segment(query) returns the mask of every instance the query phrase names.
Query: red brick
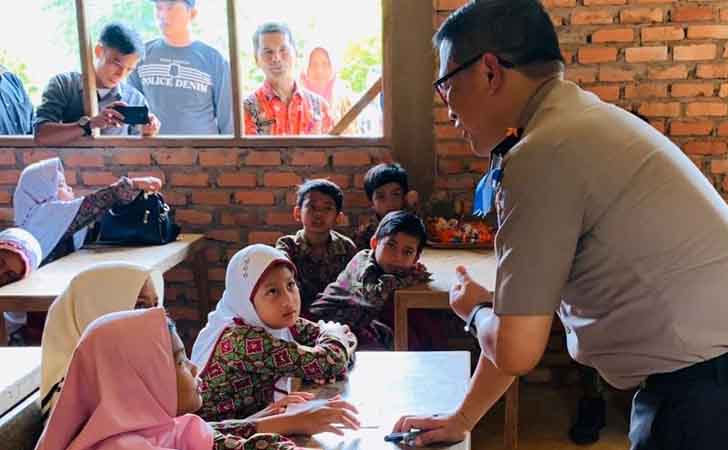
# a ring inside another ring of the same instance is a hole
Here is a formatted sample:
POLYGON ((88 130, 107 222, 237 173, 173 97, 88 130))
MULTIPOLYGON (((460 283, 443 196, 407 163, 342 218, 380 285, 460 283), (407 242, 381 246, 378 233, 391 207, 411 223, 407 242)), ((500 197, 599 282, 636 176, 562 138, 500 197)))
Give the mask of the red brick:
POLYGON ((447 108, 441 107, 435 107, 434 110, 435 122, 438 123, 450 123, 451 121, 449 117, 449 113, 447 108))
POLYGON ((156 162, 160 165, 183 165, 187 166, 196 164, 197 152, 189 149, 177 148, 173 149, 156 151, 153 156, 156 162))
POLYGON ((184 223, 196 225, 204 225, 212 223, 212 216, 210 213, 197 210, 189 209, 175 209, 175 219, 181 223, 184 223))
POLYGON ((728 160, 713 160, 711 161, 710 162, 710 172, 716 174, 724 174, 728 172, 728 160))
POLYGON ((562 56, 564 60, 567 65, 572 63, 574 59, 575 52, 567 49, 561 49, 562 56))
POLYGON ((234 213, 223 211, 221 217, 220 221, 222 225, 235 225, 239 226, 248 225, 253 225, 258 223, 258 218, 254 213, 248 212, 238 212, 234 213))
POLYGON ((583 0, 584 6, 601 5, 623 5, 627 3, 627 0, 583 0))
POLYGON ((671 95, 674 97, 694 97, 703 96, 708 97, 713 96, 714 88, 713 83, 683 83, 681 84, 673 84, 671 88, 671 95))
POLYGON ((251 231, 248 235, 248 244, 259 243, 271 245, 274 245, 278 238, 283 236, 283 233, 275 231, 251 231))
POLYGON ((234 195, 235 202, 245 205, 273 205, 275 202, 275 197, 273 192, 267 191, 259 191, 237 191, 234 195))
POLYGON ((114 149, 112 155, 112 160, 113 164, 122 165, 151 165, 151 153, 147 150, 123 149, 114 149))
POLYGON ((676 102, 671 102, 667 103, 642 103, 639 108, 639 113, 648 117, 676 117, 680 116, 681 110, 681 104, 676 102))
POLYGON ((64 166, 71 167, 104 167, 104 159, 102 154, 98 150, 94 150, 91 152, 81 152, 75 151, 72 153, 64 153, 62 157, 64 166))
POLYGON ((665 26, 663 27, 642 28, 641 33, 641 38, 643 42, 658 41, 671 41, 684 39, 685 35, 684 28, 677 26, 665 26))
POLYGON ((617 55, 617 49, 610 47, 585 47, 578 50, 578 61, 582 64, 587 64, 609 62, 616 61, 617 55))
POLYGON ((290 187, 295 186, 302 183, 302 181, 300 176, 292 172, 269 172, 264 174, 263 181, 264 186, 271 187, 290 187))
POLYGON ((625 98, 629 99, 636 98, 642 98, 665 97, 667 96, 667 85, 663 84, 649 83, 642 83, 635 85, 629 85, 625 87, 625 98))
POLYGON ((672 11, 671 18, 672 22, 691 22, 708 20, 712 20, 714 15, 713 8, 709 6, 678 6, 672 11))
POLYGON ((702 45, 676 46, 673 50, 673 56, 674 60, 679 61, 708 60, 713 59, 717 56, 717 46, 714 44, 704 44, 702 45))
POLYGON ((617 42, 631 42, 635 40, 634 30, 631 28, 616 28, 614 29, 602 29, 594 32, 591 37, 591 42, 594 43, 617 42))
POLYGON ((557 28, 565 24, 564 23, 565 19, 559 15, 555 14, 556 13, 549 12, 548 14, 553 26, 557 28))
POLYGON ((201 166, 206 167, 231 166, 238 166, 238 160, 239 152, 235 150, 213 149, 199 152, 199 161, 201 166))
POLYGON ((437 188, 446 189, 464 189, 471 190, 475 185, 475 181, 471 178, 459 177, 440 177, 435 180, 437 188))
POLYGON ((119 178, 112 173, 107 171, 102 172, 82 172, 81 174, 82 180, 84 185, 91 186, 108 186, 116 182, 119 178))
POLYGON ((220 241, 229 242, 240 242, 240 231, 237 229, 229 230, 231 229, 218 229, 214 230, 209 230, 205 232, 205 236, 209 239, 220 241))
MULTIPOLYGON (((66 181, 66 183, 70 186, 76 186, 78 183, 78 179, 76 171, 67 169, 64 169, 64 174, 66 181)), ((128 176, 131 177, 131 175, 128 176)))
POLYGON ((208 270, 208 279, 212 281, 225 281, 226 273, 226 269, 222 268, 214 268, 208 270))
POLYGON ((580 84, 583 83, 591 83, 596 81, 597 73, 597 68, 578 68, 571 66, 566 68, 565 77, 566 79, 580 84))
POLYGON ((278 166, 282 164, 281 155, 279 151, 252 151, 246 155, 244 164, 250 166, 278 166))
POLYGON ((688 75, 688 70, 687 66, 681 64, 679 65, 673 65, 666 67, 648 67, 648 78, 655 80, 684 79, 687 79, 688 75))
POLYGON ((364 178, 365 174, 355 174, 354 177, 354 181, 353 186, 358 189, 363 189, 364 187, 364 178))
POLYGON ((286 193, 286 205, 291 206, 296 206, 297 204, 297 196, 296 192, 290 191, 286 193))
POLYGON ((14 220, 14 216, 13 209, 11 208, 0 208, 0 223, 9 223, 13 221, 14 220))
POLYGON ((547 8, 561 8, 572 7, 576 6, 576 0, 542 0, 542 4, 547 8))
POLYGON ((0 191, 0 204, 9 204, 12 197, 13 196, 9 193, 11 192, 4 191, 0 191))
POLYGON ((144 170, 142 171, 131 171, 126 175, 130 178, 143 177, 155 177, 159 179, 165 184, 166 178, 164 172, 157 170, 144 170))
POLYGON ((578 10, 580 11, 573 12, 571 16, 571 24, 575 25, 592 24, 612 24, 614 19, 614 14, 607 10, 578 10))
POLYGON ((339 151, 333 155, 333 163, 334 167, 339 167, 352 166, 359 167, 371 165, 371 154, 367 151, 360 151, 339 151))
POLYGON ((728 64, 699 64, 697 67, 696 77, 701 78, 708 79, 721 78, 728 78, 728 64))
POLYGON ((637 75, 637 71, 635 69, 614 67, 601 67, 599 70, 599 80, 605 82, 633 81, 637 75))
MULTIPOLYGON (((728 177, 724 177, 723 182, 722 180, 721 186, 723 190, 724 191, 728 191, 728 177)), ((725 200, 728 201, 728 199, 725 200)))
POLYGON ((463 173, 465 168, 464 164, 462 159, 455 160, 445 159, 440 159, 438 163, 438 175, 440 174, 447 175, 463 173))
POLYGON ((728 122, 723 122, 719 125, 718 130, 718 135, 721 136, 728 136, 728 122))
POLYGON ((301 166, 322 167, 327 165, 328 161, 326 153, 322 151, 294 151, 292 155, 290 164, 294 166, 301 166))
POLYGON ((183 192, 175 191, 171 191, 165 190, 163 195, 166 202, 171 205, 176 206, 185 206, 187 203, 187 194, 183 192))
POLYGON ((621 23, 632 23, 636 24, 655 23, 659 23, 664 21, 664 17, 663 10, 656 8, 636 8, 632 9, 621 9, 619 18, 621 23))
POLYGON ((684 151, 688 154, 701 155, 720 155, 725 154, 728 148, 725 142, 719 141, 694 141, 686 143, 683 147, 684 151))
POLYGON ((597 86, 587 87, 586 89, 594 93, 598 96, 604 101, 617 101, 620 97, 620 86, 614 85, 608 85, 606 86, 597 86))
POLYGON ((463 137, 463 133, 462 130, 456 128, 450 124, 445 125, 435 125, 435 135, 436 139, 458 139, 463 137))
POLYGON ((334 183, 342 189, 348 189, 351 185, 351 176, 347 174, 323 173, 314 173, 310 178, 321 178, 326 179, 334 183))
POLYGON ((209 184, 209 178, 207 173, 172 173, 171 176, 171 186, 176 186, 207 187, 209 184))
POLYGON ((686 115, 689 116, 725 116, 728 112, 728 105, 724 102, 694 102, 687 104, 686 115))
POLYGON ((728 8, 723 8, 720 11, 720 13, 719 17, 721 22, 725 22, 728 21, 728 8))
POLYGON ((256 173, 229 172, 231 173, 222 173, 218 175, 217 180, 218 187, 256 187, 256 173))
POLYGON ((226 205, 230 203, 230 198, 231 196, 229 192, 219 191, 196 191, 192 193, 191 200, 193 204, 216 205, 226 205))
POLYGON ((269 225, 292 225, 296 224, 296 220, 295 220, 291 211, 287 211, 283 212, 279 211, 271 211, 266 214, 265 223, 269 225))
POLYGON ((666 61, 668 58, 668 48, 664 45, 659 47, 639 47, 627 48, 625 52, 625 60, 630 63, 643 62, 666 61))
POLYGON ((194 274, 191 269, 176 267, 164 274, 165 282, 189 282, 194 280, 194 274))
POLYGON ((695 122, 689 122, 673 121, 670 126, 670 134, 676 136, 703 135, 708 135, 712 132, 713 126, 712 122, 705 121, 695 122))
POLYGON ((12 149, 3 149, 0 153, 0 165, 7 166, 14 166, 16 163, 15 151, 12 149))
POLYGON ((369 200, 364 191, 349 191, 345 192, 344 203, 350 208, 365 208, 370 206, 369 200))
POLYGON ((728 97, 728 83, 722 83, 719 90, 719 96, 722 98, 728 97))
POLYGON ((23 153, 23 164, 28 165, 32 163, 47 159, 53 158, 58 156, 58 153, 54 151, 44 150, 31 150, 23 153))
POLYGON ((728 39, 728 25, 696 25, 688 27, 688 39, 728 39))
POLYGON ((0 170, 0 184, 13 185, 17 184, 18 179, 21 171, 15 170, 0 170))
POLYGON ((449 142, 437 142, 437 154, 443 156, 472 156, 473 154, 472 147, 468 142, 464 141, 451 141, 449 142))
POLYGON ((478 159, 471 161, 468 165, 468 169, 470 172, 474 172, 482 174, 489 170, 489 159, 478 159))

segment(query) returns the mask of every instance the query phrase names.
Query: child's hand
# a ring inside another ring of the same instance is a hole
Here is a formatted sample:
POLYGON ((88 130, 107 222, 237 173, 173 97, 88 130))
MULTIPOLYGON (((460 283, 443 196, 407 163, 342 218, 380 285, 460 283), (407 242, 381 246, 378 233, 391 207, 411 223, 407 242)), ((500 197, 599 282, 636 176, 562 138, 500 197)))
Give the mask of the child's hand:
POLYGON ((355 430, 360 427, 360 422, 356 415, 358 411, 355 406, 343 400, 340 396, 336 396, 328 401, 325 405, 315 408, 290 415, 290 429, 281 434, 303 434, 310 435, 325 432, 330 432, 339 435, 344 435, 342 428, 355 430))
POLYGON ((141 177, 131 178, 134 188, 148 192, 155 192, 160 190, 162 186, 162 181, 158 178, 149 176, 151 177, 141 177))
POLYGON ((306 392, 293 392, 272 403, 262 410, 249 417, 252 418, 259 418, 272 416, 278 414, 284 413, 287 405, 303 403, 314 398, 314 394, 306 392))

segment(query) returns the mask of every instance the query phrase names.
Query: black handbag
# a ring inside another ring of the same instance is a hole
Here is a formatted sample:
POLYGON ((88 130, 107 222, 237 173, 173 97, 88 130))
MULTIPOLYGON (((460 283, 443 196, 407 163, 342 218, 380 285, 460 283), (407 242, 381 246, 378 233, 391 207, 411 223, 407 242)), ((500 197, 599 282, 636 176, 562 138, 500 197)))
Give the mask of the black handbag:
POLYGON ((160 245, 175 241, 180 232, 180 227, 174 223, 173 211, 169 207, 160 193, 150 193, 142 192, 131 202, 125 205, 117 205, 109 209, 97 223, 95 242, 101 244, 123 244, 160 245))

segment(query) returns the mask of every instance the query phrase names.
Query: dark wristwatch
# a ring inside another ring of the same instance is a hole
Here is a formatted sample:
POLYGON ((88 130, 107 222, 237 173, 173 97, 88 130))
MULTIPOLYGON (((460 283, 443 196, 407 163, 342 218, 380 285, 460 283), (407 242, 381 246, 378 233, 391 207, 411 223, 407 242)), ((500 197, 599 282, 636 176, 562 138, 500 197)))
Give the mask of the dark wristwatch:
POLYGON ((86 136, 90 136, 92 133, 91 125, 90 121, 90 117, 86 116, 82 116, 77 122, 78 126, 82 128, 83 129, 86 136))
POLYGON ((479 303, 475 305, 468 316, 465 321, 464 331, 472 334, 477 337, 477 331, 474 323, 477 313, 482 309, 491 307, 494 305, 490 302, 485 302, 483 303, 479 303))

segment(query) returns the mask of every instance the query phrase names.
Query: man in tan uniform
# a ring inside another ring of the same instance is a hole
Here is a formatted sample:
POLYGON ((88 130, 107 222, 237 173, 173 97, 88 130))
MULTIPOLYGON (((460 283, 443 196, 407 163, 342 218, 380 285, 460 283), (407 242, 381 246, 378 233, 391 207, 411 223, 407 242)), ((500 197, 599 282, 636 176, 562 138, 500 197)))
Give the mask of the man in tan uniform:
POLYGON ((457 269, 459 281, 451 290, 451 307, 475 329, 483 352, 464 401, 452 415, 401 418, 394 430, 424 429, 416 444, 462 439, 505 391, 517 375, 530 371, 540 361, 549 336, 555 310, 566 328, 568 351, 578 362, 596 368, 608 383, 620 389, 641 386, 634 399, 630 435, 633 449, 719 449, 728 441, 728 355, 728 207, 704 176, 676 145, 641 120, 562 79, 563 63, 556 33, 544 7, 536 0, 479 0, 466 5, 447 19, 434 38, 440 53, 440 79, 436 83, 456 124, 470 139, 476 154, 487 157, 509 128, 522 129, 519 140, 502 156, 502 182, 496 183, 499 230, 496 237, 497 273, 494 293, 486 290, 461 267, 457 269))

